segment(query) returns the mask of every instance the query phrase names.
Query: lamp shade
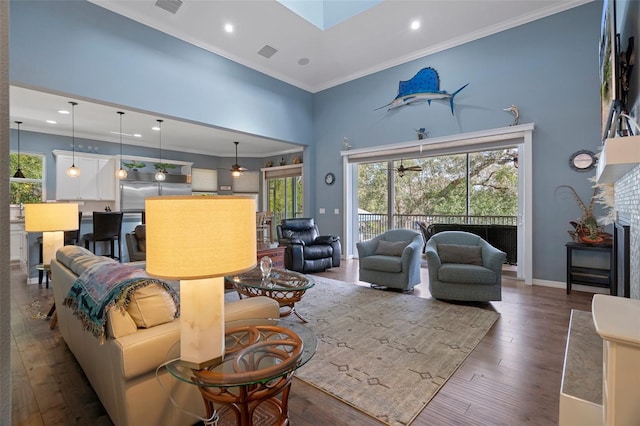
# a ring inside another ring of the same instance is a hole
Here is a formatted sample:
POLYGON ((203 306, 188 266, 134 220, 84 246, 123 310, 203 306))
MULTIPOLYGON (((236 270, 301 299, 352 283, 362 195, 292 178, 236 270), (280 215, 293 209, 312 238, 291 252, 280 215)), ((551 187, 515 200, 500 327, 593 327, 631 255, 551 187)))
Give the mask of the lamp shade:
POLYGON ((255 201, 252 197, 232 196, 161 196, 146 198, 145 203, 147 250, 146 257, 146 269, 149 274, 162 278, 187 280, 217 277, 239 273, 255 267, 256 261, 255 201))
POLYGON ((79 229, 78 216, 78 204, 72 203, 37 203, 35 204, 25 204, 25 232, 32 232, 70 231, 79 229))

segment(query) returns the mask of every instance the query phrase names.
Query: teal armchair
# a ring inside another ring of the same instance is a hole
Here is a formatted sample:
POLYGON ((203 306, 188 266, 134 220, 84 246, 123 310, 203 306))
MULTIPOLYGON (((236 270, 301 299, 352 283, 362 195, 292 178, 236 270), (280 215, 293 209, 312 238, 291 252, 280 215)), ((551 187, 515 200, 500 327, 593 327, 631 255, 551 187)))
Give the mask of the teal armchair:
POLYGON ((407 229, 397 229, 388 231, 369 240, 357 243, 356 245, 359 257, 359 280, 370 283, 375 286, 407 291, 411 291, 415 285, 421 282, 420 273, 423 239, 419 232, 407 229))
POLYGON ((506 254, 494 247, 477 235, 461 231, 443 231, 432 236, 427 243, 425 252, 429 271, 429 290, 434 298, 447 300, 484 302, 501 300, 501 280, 502 266, 506 258, 506 254))

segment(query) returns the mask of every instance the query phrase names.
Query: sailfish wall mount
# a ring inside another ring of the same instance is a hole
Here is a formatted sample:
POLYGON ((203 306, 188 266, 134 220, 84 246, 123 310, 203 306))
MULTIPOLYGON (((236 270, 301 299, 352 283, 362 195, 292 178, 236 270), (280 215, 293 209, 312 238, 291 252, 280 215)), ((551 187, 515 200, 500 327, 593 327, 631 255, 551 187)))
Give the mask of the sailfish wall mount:
POLYGON ((413 77, 409 80, 399 82, 398 95, 389 103, 375 110, 387 107, 389 110, 420 101, 426 101, 430 106, 431 100, 438 100, 449 99, 452 116, 454 113, 454 97, 470 83, 468 83, 461 87, 453 93, 449 93, 445 90, 440 90, 440 79, 437 71, 434 68, 428 67, 422 69, 413 77))

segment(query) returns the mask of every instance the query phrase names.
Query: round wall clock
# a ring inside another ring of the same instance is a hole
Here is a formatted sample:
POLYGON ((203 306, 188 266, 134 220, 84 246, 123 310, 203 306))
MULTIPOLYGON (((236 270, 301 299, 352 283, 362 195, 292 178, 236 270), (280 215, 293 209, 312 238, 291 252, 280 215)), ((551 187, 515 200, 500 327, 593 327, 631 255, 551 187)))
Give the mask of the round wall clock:
POLYGON ((335 182, 335 175, 332 173, 327 173, 325 176, 325 183, 328 185, 333 185, 335 182))
POLYGON ((569 164, 571 168, 577 171, 588 171, 594 168, 596 164, 597 160, 594 153, 590 151, 586 150, 580 150, 571 155, 569 160, 569 164))

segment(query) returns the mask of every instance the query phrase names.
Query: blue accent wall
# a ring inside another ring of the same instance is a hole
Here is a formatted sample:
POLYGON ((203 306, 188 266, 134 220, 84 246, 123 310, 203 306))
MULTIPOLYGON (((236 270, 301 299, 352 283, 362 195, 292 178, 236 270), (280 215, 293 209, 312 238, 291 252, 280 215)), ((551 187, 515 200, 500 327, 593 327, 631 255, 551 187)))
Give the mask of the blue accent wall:
MULTIPOLYGON (((592 3, 380 72, 318 93, 314 99, 315 149, 324 153, 315 157, 316 173, 314 181, 321 181, 326 171, 341 172, 342 164, 339 151, 343 149, 343 138, 348 137, 353 149, 407 141, 416 139, 415 128, 425 127, 432 137, 503 127, 512 123, 514 117, 502 110, 515 103, 521 110, 520 123, 535 123, 533 138, 533 278, 561 282, 565 280, 565 243, 569 241, 569 221, 582 215, 575 202, 567 197, 554 197, 554 189, 561 184, 572 185, 584 200, 589 200, 592 193, 588 179, 596 172, 578 173, 569 168, 568 160, 573 152, 584 148, 597 152, 600 142, 600 113, 598 63, 598 46, 601 3, 592 3), (430 106, 425 103, 402 107, 391 111, 374 109, 390 102, 397 94, 399 81, 410 79, 421 69, 430 66, 439 72, 441 82, 440 89, 450 93, 469 83, 455 98, 455 115, 451 114, 448 101, 433 101, 430 106)), ((334 208, 342 208, 342 185, 318 185, 316 189, 316 210, 324 207, 329 214, 315 216, 321 230, 341 230, 342 216, 333 215, 334 208)))
POLYGON ((520 123, 535 123, 533 146, 533 266, 535 279, 564 282, 565 272, 564 244, 568 241, 569 221, 581 215, 578 207, 571 199, 554 197, 554 189, 561 184, 572 185, 586 201, 592 195, 588 179, 595 173, 579 173, 569 169, 568 160, 572 153, 585 148, 596 152, 600 142, 598 59, 601 2, 595 2, 337 86, 313 95, 83 1, 11 1, 10 77, 13 84, 76 95, 296 143, 309 145, 304 151, 305 183, 305 210, 316 217, 322 233, 341 233, 343 215, 333 215, 333 209, 342 208, 341 143, 346 136, 355 149, 416 139, 414 128, 426 127, 432 137, 508 126, 513 116, 502 110, 514 103, 521 109, 520 123), (399 80, 407 80, 427 65, 439 70, 442 89, 452 92, 469 83, 455 98, 455 116, 450 113, 448 102, 436 101, 390 111, 374 110, 395 98, 399 80), (331 188, 320 183, 330 170, 339 178, 331 188), (314 215, 320 207, 332 214, 314 215))
POLYGON ((16 85, 43 89, 129 107, 300 144, 312 144, 312 94, 248 68, 85 1, 10 1, 10 83, 16 85))

